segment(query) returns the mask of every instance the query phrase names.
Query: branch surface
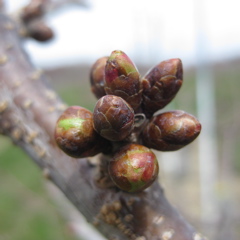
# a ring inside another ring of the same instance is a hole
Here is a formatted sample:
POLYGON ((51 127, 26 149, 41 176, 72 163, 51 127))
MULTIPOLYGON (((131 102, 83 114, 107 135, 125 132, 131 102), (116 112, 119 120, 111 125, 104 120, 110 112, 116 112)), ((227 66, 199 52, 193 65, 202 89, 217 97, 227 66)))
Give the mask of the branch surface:
POLYGON ((123 192, 108 184, 107 179, 100 175, 102 165, 107 161, 107 156, 99 155, 93 158, 73 159, 67 156, 59 150, 53 138, 53 134, 56 121, 66 106, 52 89, 48 87, 45 75, 34 67, 22 47, 22 41, 18 34, 17 25, 6 16, 1 13, 0 18, 0 133, 10 137, 14 143, 23 149, 43 170, 45 176, 58 186, 67 197, 85 217, 88 222, 92 224, 105 236, 109 239, 124 240, 128 239, 143 240, 205 240, 195 229, 184 220, 165 198, 163 190, 157 182, 143 192, 135 194, 130 194, 123 192))

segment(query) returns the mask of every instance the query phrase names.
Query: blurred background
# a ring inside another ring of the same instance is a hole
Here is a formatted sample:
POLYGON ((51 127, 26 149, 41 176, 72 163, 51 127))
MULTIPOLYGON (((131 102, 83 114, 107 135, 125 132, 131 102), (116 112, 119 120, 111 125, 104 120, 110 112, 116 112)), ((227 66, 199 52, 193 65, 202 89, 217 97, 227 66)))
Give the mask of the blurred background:
MULTIPOLYGON (((168 198, 195 227, 210 239, 223 240, 240 240, 240 126, 239 96, 240 84, 240 34, 239 3, 234 0, 211 1, 203 0, 162 1, 156 0, 99 0, 81 1, 76 4, 71 4, 57 11, 47 14, 46 19, 55 32, 55 39, 42 45, 30 39, 23 44, 36 66, 45 70, 51 84, 69 105, 80 105, 93 111, 97 99, 90 93, 89 72, 92 64, 100 57, 109 55, 115 49, 123 50, 136 64, 142 76, 152 67, 162 61, 171 58, 181 58, 184 68, 184 83, 176 97, 163 111, 180 109, 197 116, 202 124, 202 132, 196 141, 178 152, 158 153, 160 164, 160 179, 168 198)), ((7 139, 0 135, 0 240, 36 240, 40 239, 49 240, 59 239, 68 240, 77 239, 72 222, 63 218, 58 206, 51 196, 39 170, 23 152, 17 148, 7 139)), ((10 12, 14 12, 29 1, 27 0, 6 0, 10 12)))

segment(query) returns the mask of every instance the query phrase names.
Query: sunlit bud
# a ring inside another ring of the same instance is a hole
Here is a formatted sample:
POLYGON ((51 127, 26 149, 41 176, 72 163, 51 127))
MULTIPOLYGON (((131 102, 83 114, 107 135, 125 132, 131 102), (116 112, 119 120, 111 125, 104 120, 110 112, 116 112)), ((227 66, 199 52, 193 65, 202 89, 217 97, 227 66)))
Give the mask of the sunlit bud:
POLYGON ((156 66, 151 70, 146 75, 142 80, 143 88, 143 105, 142 103, 144 113, 146 114, 148 118, 152 116, 156 111, 164 107, 173 99, 180 88, 182 84, 183 74, 182 63, 180 59, 171 59, 162 62, 156 66))
POLYGON ((201 125, 197 119, 193 116, 183 111, 178 110, 176 111, 172 111, 163 113, 153 117, 143 131, 142 136, 143 144, 150 148, 162 151, 172 151, 177 150, 185 146, 193 141, 200 133, 201 129, 201 125))
POLYGON ((67 154, 72 157, 79 158, 96 155, 98 153, 106 151, 110 148, 110 144, 108 141, 97 134, 93 127, 93 117, 92 113, 88 110, 79 106, 72 106, 65 110, 58 120, 56 125, 55 132, 55 139, 59 147, 67 154))
POLYGON ((130 135, 133 130, 134 126, 134 112, 130 105, 120 97, 112 95, 107 95, 100 98, 96 104, 93 114, 94 129, 103 137, 109 140, 114 141, 119 141, 123 140, 130 135))
POLYGON ((158 175, 159 168, 157 159, 155 155, 151 150, 144 146, 136 144, 128 144, 120 149, 114 156, 112 160, 110 161, 109 166, 109 174, 112 180, 116 185, 119 188, 124 191, 131 192, 137 192, 141 191, 145 189, 152 184, 158 175))
POLYGON ((107 94, 119 96, 129 103, 134 110, 138 109, 141 103, 142 89, 140 78, 140 75, 137 69, 133 63, 130 59, 124 52, 116 50, 112 52, 106 64, 105 73, 105 90, 107 94))
POLYGON ((91 69, 90 73, 90 77, 91 89, 94 94, 97 98, 101 98, 102 96, 106 95, 104 88, 105 69, 106 62, 108 58, 109 57, 102 57, 95 62, 91 69))

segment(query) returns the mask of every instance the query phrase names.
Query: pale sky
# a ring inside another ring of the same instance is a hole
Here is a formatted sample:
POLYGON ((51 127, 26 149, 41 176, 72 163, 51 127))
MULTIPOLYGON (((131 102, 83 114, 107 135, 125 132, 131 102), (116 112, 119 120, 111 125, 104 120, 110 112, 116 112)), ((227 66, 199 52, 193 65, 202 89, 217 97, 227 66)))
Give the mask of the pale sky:
MULTIPOLYGON (((69 64, 75 61, 82 63, 91 63, 101 56, 109 55, 113 50, 117 49, 122 50, 126 53, 137 63, 141 62, 147 64, 152 65, 166 59, 176 57, 181 58, 185 65, 190 65, 195 64, 197 55, 203 54, 203 58, 210 60, 220 60, 228 58, 240 56, 240 23, 239 14, 240 2, 233 0, 171 0, 167 1, 153 0, 91 0, 91 8, 87 9, 74 6, 65 11, 59 11, 47 18, 50 25, 55 29, 56 35, 55 40, 47 44, 39 44, 34 41, 27 41, 26 47, 30 52, 32 58, 36 64, 42 67, 63 64, 69 64)), ((28 0, 7 0, 11 10, 15 9, 20 5, 28 0)))

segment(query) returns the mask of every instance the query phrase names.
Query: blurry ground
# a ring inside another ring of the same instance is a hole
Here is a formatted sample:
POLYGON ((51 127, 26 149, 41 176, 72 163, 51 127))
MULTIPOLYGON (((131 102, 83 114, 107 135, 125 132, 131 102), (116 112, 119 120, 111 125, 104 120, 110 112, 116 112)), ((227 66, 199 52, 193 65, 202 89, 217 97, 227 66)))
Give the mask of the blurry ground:
POLYGON ((64 221, 62 217, 58 212, 54 202, 52 200, 47 193, 41 171, 38 168, 21 150, 11 144, 6 138, 0 137, 0 218, 0 240, 74 240, 74 238, 64 221))
MULTIPOLYGON (((177 159, 172 160, 177 166, 174 171, 168 171, 162 166, 160 180, 170 201, 180 210, 187 219, 206 235, 212 236, 211 240, 240 240, 240 190, 239 186, 240 178, 240 112, 239 108, 240 72, 239 68, 240 60, 235 60, 227 63, 219 63, 213 66, 217 98, 217 137, 219 148, 219 181, 216 187, 217 202, 221 207, 221 220, 217 226, 203 225, 199 221, 201 213, 200 207, 199 178, 197 157, 197 142, 193 143, 179 152, 180 164, 177 159)), ((48 195, 41 172, 22 151, 13 146, 6 138, 0 136, 0 240, 72 240, 76 239, 71 233, 57 209, 54 202, 48 195)), ((49 81, 62 97, 70 105, 80 105, 89 109, 93 110, 96 99, 90 92, 88 78, 90 66, 75 66, 61 69, 48 70, 49 81)), ((196 116, 194 69, 185 69, 184 84, 173 103, 166 109, 182 109, 196 116)), ((147 67, 138 67, 142 75, 147 71, 147 67)), ((169 157, 164 152, 160 157, 160 168, 162 159, 169 157)))

